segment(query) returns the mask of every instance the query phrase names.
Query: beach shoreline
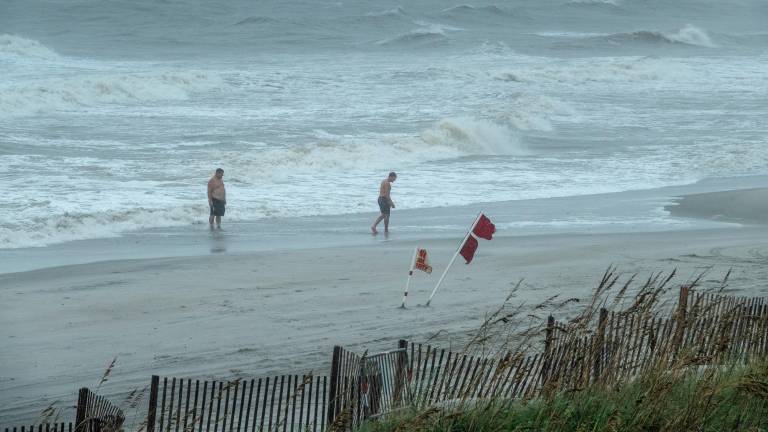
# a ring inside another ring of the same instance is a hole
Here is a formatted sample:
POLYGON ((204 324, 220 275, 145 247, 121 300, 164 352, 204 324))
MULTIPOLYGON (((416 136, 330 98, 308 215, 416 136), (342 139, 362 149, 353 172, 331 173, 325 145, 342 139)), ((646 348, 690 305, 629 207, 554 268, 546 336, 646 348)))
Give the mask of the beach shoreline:
MULTIPOLYGON (((390 237, 370 235, 369 226, 377 214, 373 212, 322 216, 282 218, 267 218, 251 221, 234 221, 224 218, 223 231, 209 230, 205 215, 201 215, 200 223, 182 227, 169 227, 126 232, 119 236, 72 241, 39 247, 0 249, 0 274, 28 271, 45 268, 126 259, 156 259, 217 254, 238 254, 278 250, 289 250, 377 244, 383 241, 414 241, 428 239, 460 238, 479 211, 484 211, 496 220, 499 236, 583 233, 646 232, 727 227, 739 222, 735 219, 708 217, 706 206, 715 207, 723 195, 736 197, 768 187, 768 175, 710 179, 687 185, 603 194, 483 203, 437 208, 399 209, 393 212, 393 232, 390 237), (682 196, 691 197, 712 193, 713 200, 705 200, 693 208, 686 204, 676 204, 682 196)), ((754 217, 746 222, 754 223, 760 214, 752 212, 754 217)))

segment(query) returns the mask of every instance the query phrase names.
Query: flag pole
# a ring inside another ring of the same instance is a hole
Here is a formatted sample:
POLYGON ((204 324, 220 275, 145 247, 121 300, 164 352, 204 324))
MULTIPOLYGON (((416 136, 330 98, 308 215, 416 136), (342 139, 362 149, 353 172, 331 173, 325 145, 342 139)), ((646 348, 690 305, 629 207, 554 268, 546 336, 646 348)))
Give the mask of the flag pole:
POLYGON ((463 239, 460 243, 455 253, 439 279, 428 300, 424 306, 429 306, 431 301, 439 287, 443 281, 448 271, 458 256, 464 244, 473 231, 475 227, 483 213, 480 212, 473 223, 469 230, 463 239))
POLYGON ((413 272, 418 251, 418 246, 415 246, 414 253, 412 259, 410 263, 409 272, 407 280, 403 298, 401 308, 405 308, 406 301, 413 272))

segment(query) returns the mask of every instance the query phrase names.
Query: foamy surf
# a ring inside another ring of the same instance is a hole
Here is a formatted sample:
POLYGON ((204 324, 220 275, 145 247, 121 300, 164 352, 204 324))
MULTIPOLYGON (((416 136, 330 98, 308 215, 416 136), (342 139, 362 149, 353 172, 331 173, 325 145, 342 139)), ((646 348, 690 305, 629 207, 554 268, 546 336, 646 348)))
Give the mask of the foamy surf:
POLYGON ((45 46, 38 41, 8 34, 0 34, 0 60, 4 57, 28 58, 48 60, 59 60, 61 57, 54 51, 45 46))
POLYGON ((706 31, 689 24, 679 30, 663 33, 663 36, 669 41, 710 48, 718 47, 711 39, 706 31))
POLYGON ((186 226, 202 220, 201 216, 205 211, 205 206, 183 206, 165 209, 137 208, 126 210, 107 210, 88 213, 67 212, 45 216, 35 216, 23 221, 0 224, 0 249, 7 248, 40 247, 77 240, 116 237, 127 232, 158 227, 186 226))
POLYGON ((408 45, 417 46, 429 45, 447 43, 450 39, 446 32, 453 31, 460 31, 461 29, 450 26, 422 21, 416 21, 413 23, 420 26, 420 27, 399 35, 376 42, 377 45, 386 46, 408 45))
POLYGON ((568 4, 583 5, 599 5, 597 6, 605 5, 617 7, 621 5, 619 0, 568 0, 568 4))
POLYGON ((627 33, 620 33, 609 35, 605 37, 609 40, 621 43, 630 42, 659 43, 680 44, 708 48, 716 48, 717 46, 711 39, 706 31, 689 24, 680 29, 669 31, 653 31, 643 30, 627 33))
POLYGON ((466 154, 477 155, 519 155, 527 153, 514 133, 509 127, 486 120, 467 117, 458 117, 441 120, 434 127, 423 132, 421 137, 427 144, 445 146, 456 149, 466 154))
POLYGON ((24 116, 56 111, 71 111, 83 108, 111 104, 137 105, 159 101, 178 100, 186 100, 194 93, 209 91, 223 85, 223 79, 207 72, 185 72, 169 70, 150 72, 122 73, 87 72, 65 77, 31 80, 25 82, 10 84, 0 84, 0 116, 24 116))

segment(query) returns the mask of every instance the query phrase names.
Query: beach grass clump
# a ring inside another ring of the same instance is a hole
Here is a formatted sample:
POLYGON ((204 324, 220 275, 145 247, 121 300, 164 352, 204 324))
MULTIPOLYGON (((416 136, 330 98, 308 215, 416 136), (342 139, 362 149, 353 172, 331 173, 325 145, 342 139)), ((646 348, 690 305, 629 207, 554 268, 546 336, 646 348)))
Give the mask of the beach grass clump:
POLYGON ((701 369, 693 367, 680 374, 659 369, 647 371, 631 382, 615 388, 594 385, 579 391, 563 392, 537 399, 508 401, 496 400, 478 402, 466 401, 458 406, 436 405, 420 409, 406 408, 388 418, 364 424, 359 430, 366 432, 399 432, 410 431, 433 432, 542 431, 753 431, 768 430, 768 361, 745 366, 701 369))

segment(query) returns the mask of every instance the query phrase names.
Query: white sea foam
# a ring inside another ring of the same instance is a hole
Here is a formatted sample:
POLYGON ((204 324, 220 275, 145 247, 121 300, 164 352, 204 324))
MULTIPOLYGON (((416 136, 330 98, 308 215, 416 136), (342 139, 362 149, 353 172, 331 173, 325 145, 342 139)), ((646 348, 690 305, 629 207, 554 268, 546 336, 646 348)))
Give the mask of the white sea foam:
POLYGON ((595 37, 608 36, 611 34, 607 33, 583 32, 552 31, 547 32, 536 32, 531 34, 538 36, 556 38, 588 38, 595 37))
POLYGON ((449 147, 471 155, 516 155, 528 153, 521 144, 519 139, 509 127, 487 120, 468 117, 457 117, 441 120, 432 128, 422 133, 422 139, 429 144, 449 147))
POLYGON ((576 111, 570 105, 552 97, 523 93, 517 95, 509 101, 509 104, 496 113, 496 117, 513 126, 517 129, 525 131, 531 130, 546 131, 551 131, 554 129, 552 121, 556 119, 561 120, 569 119, 572 121, 576 116, 576 111))
POLYGON ((516 134, 510 127, 489 120, 469 117, 444 118, 417 135, 394 133, 368 133, 353 135, 342 135, 321 131, 315 131, 316 140, 310 144, 287 147, 266 147, 260 151, 227 155, 227 161, 243 174, 246 181, 257 182, 259 178, 279 179, 297 173, 328 172, 339 172, 357 170, 389 169, 394 166, 407 166, 425 162, 471 155, 520 155, 529 153, 521 144, 516 134))
POLYGON ((50 60, 57 60, 61 58, 57 53, 37 41, 7 34, 0 34, 0 56, 9 56, 25 58, 30 58, 50 60))
POLYGON ((397 7, 377 12, 369 12, 364 15, 370 17, 381 17, 402 16, 406 16, 407 14, 401 6, 397 6, 397 7))
POLYGON ((86 107, 108 104, 139 104, 149 102, 167 100, 184 100, 194 93, 213 89, 222 85, 223 81, 220 77, 204 72, 158 71, 154 72, 124 73, 93 73, 67 77, 42 79, 10 84, 0 84, 0 117, 9 116, 21 116, 53 111, 66 111, 86 107))
POLYGON ((391 38, 386 39, 376 42, 380 45, 416 45, 440 43, 444 42, 448 40, 447 31, 458 31, 462 29, 456 27, 422 21, 413 22, 421 27, 391 38))
POLYGON ((546 82, 568 86, 579 84, 603 84, 608 83, 619 86, 644 82, 656 82, 677 83, 695 79, 701 74, 693 69, 690 63, 680 59, 641 57, 606 57, 602 58, 577 59, 566 61, 552 61, 545 59, 529 58, 527 62, 522 62, 517 68, 500 70, 491 72, 493 79, 501 81, 527 83, 542 83, 546 82))
POLYGON ((716 48, 717 46, 711 39, 706 31, 689 24, 680 29, 671 31, 657 31, 641 30, 633 32, 611 34, 603 38, 617 43, 633 42, 658 43, 681 44, 709 48, 716 48))
POLYGON ((505 10, 496 5, 479 6, 475 6, 466 4, 454 6, 442 10, 441 13, 446 14, 459 14, 481 12, 500 15, 505 13, 505 10))
POLYGON ((0 224, 0 248, 40 247, 69 241, 93 238, 106 238, 118 236, 122 233, 135 230, 156 227, 183 226, 199 221, 205 213, 205 206, 188 205, 163 209, 155 209, 138 207, 128 210, 113 209, 81 213, 67 212, 33 217, 18 223, 0 224))
POLYGON ((689 24, 677 31, 663 33, 664 37, 671 41, 681 43, 711 48, 717 47, 717 45, 713 43, 706 31, 689 24))
POLYGON ((597 5, 602 5, 619 6, 619 0, 569 0, 568 3, 574 4, 597 5))

